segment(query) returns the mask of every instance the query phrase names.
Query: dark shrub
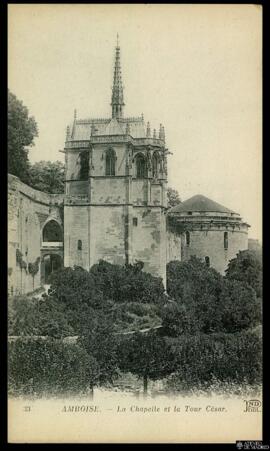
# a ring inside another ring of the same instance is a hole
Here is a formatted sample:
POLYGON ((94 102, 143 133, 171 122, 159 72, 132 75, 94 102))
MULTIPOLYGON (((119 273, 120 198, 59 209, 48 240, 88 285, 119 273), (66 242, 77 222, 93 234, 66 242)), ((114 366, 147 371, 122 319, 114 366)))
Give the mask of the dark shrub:
POLYGON ((255 331, 247 331, 239 333, 231 334, 223 333, 208 335, 204 334, 192 335, 184 335, 180 337, 168 339, 174 356, 173 369, 173 373, 168 382, 171 388, 180 389, 187 389, 198 386, 203 383, 206 386, 211 384, 214 380, 218 380, 222 382, 257 384, 261 383, 262 373, 261 363, 262 359, 262 343, 261 336, 255 331))
POLYGON ((64 343, 59 340, 50 339, 26 340, 21 339, 14 342, 9 343, 8 354, 9 364, 9 391, 13 394, 40 394, 53 393, 57 394, 61 393, 70 392, 74 393, 83 391, 95 385, 99 375, 99 367, 95 359, 87 354, 86 351, 76 344, 68 343, 64 343))

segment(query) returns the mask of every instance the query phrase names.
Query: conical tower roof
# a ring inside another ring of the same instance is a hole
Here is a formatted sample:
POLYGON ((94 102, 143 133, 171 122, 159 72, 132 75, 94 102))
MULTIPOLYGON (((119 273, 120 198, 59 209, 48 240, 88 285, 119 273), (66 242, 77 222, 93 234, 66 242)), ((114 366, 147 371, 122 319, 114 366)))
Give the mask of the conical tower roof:
POLYGON ((232 213, 236 213, 224 206, 202 195, 194 195, 194 196, 170 209, 170 212, 177 213, 177 212, 181 213, 196 212, 209 212, 232 213))

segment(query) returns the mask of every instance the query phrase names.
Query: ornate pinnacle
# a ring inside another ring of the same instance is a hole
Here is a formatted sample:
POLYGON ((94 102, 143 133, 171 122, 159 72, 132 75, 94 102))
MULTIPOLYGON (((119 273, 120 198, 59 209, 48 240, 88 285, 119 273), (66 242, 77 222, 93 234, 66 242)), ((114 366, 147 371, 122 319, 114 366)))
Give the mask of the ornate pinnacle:
POLYGON ((162 126, 162 138, 165 143, 165 128, 166 127, 162 126))
POLYGON ((151 133, 150 124, 148 121, 147 124, 146 137, 149 138, 151 137, 151 133))
POLYGON ((77 111, 78 110, 74 109, 74 118, 73 122, 72 133, 71 137, 73 138, 75 133, 75 129, 77 117, 77 111))
POLYGON ((121 118, 123 115, 124 100, 122 80, 121 73, 120 54, 119 37, 117 33, 117 42, 115 58, 114 76, 113 80, 112 97, 111 103, 112 109, 112 118, 121 118))
POLYGON ((153 132, 153 139, 156 139, 156 129, 154 129, 153 132))
POLYGON ((66 131, 66 141, 68 141, 70 137, 70 128, 71 127, 67 126, 66 131))
POLYGON ((160 124, 159 133, 159 139, 162 139, 162 133, 163 129, 162 128, 162 124, 160 124))
POLYGON ((162 139, 160 140, 165 141, 165 132, 164 125, 163 127, 161 123, 160 125, 159 135, 159 139, 162 139))

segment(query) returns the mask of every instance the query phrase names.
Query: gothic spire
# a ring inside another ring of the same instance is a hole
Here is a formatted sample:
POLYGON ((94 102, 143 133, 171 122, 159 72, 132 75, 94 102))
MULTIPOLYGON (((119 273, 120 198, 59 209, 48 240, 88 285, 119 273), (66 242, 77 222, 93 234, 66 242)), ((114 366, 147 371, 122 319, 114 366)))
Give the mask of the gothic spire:
POLYGON ((119 37, 117 32, 117 42, 115 58, 114 75, 113 81, 112 96, 111 107, 112 105, 112 118, 121 118, 123 114, 124 100, 123 94, 123 90, 121 74, 120 54, 119 37))

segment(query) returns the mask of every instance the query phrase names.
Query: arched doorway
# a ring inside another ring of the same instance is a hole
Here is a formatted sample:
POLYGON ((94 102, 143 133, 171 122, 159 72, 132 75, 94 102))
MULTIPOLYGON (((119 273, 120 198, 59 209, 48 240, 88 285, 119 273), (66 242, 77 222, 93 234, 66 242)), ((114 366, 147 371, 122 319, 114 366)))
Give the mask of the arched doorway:
POLYGON ((43 257, 44 277, 44 283, 47 284, 49 283, 49 279, 51 274, 56 271, 63 267, 63 261, 61 256, 57 254, 47 254, 43 257))

